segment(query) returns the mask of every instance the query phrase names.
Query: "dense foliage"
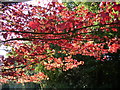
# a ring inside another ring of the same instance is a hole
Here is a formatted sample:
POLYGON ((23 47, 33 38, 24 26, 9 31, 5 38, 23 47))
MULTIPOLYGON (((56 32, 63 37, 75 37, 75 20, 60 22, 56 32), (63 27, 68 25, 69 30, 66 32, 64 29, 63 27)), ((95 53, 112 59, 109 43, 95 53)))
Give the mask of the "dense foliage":
POLYGON ((50 80, 46 82, 45 83, 46 87, 51 88, 56 88, 54 89, 59 88, 118 88, 120 84, 119 81, 120 83, 120 79, 119 77, 120 73, 119 69, 120 67, 119 63, 120 65, 120 51, 116 52, 118 53, 107 54, 110 56, 109 60, 105 60, 104 62, 102 61, 96 61, 95 58, 87 56, 78 55, 75 57, 81 59, 85 61, 85 64, 81 66, 79 66, 76 68, 71 69, 66 71, 67 72, 64 72, 56 78, 54 80, 50 80))
POLYGON ((120 43, 119 39, 120 19, 120 14, 119 12, 120 4, 112 2, 106 2, 96 3, 98 9, 93 11, 93 10, 83 5, 72 4, 74 8, 69 8, 69 5, 65 4, 65 6, 56 2, 57 3, 53 2, 49 4, 47 8, 38 6, 29 5, 22 3, 15 5, 6 7, 2 9, 3 13, 1 16, 1 28, 0 34, 4 37, 0 39, 0 42, 4 44, 4 45, 12 47, 12 51, 9 54, 8 58, 3 58, 3 64, 5 65, 1 66, 2 70, 1 76, 2 76, 1 82, 6 82, 10 79, 19 83, 30 82, 42 82, 42 80, 50 79, 51 80, 56 78, 62 75, 61 73, 74 68, 79 67, 79 65, 83 65, 91 60, 87 58, 85 62, 82 58, 74 58, 78 55, 94 57, 97 60, 103 61, 108 60, 107 53, 117 53, 120 47, 119 43, 120 43))

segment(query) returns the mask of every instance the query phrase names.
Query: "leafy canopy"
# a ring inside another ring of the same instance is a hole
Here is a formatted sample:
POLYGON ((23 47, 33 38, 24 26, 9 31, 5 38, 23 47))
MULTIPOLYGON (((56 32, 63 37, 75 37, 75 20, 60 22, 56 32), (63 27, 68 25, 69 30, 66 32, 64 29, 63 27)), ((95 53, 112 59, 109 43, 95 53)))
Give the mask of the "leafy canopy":
POLYGON ((120 12, 120 4, 109 2, 101 2, 98 7, 97 11, 93 12, 83 5, 76 5, 71 9, 57 2, 50 2, 46 8, 44 7, 28 5, 23 3, 20 3, 16 5, 8 6, 2 9, 3 13, 0 15, 1 17, 0 24, 1 22, 0 33, 4 38, 0 38, 0 43, 2 43, 6 46, 12 47, 12 51, 8 53, 8 58, 3 58, 3 64, 5 65, 1 66, 2 70, 1 76, 2 76, 1 82, 6 82, 10 79, 19 83, 28 82, 41 82, 41 80, 49 79, 46 72, 50 70, 55 73, 58 71, 62 72, 84 64, 84 61, 74 59, 73 56, 79 54, 83 55, 92 56, 98 60, 104 60, 108 58, 103 55, 110 53, 115 53, 120 47, 119 43, 120 15, 119 10, 120 12))

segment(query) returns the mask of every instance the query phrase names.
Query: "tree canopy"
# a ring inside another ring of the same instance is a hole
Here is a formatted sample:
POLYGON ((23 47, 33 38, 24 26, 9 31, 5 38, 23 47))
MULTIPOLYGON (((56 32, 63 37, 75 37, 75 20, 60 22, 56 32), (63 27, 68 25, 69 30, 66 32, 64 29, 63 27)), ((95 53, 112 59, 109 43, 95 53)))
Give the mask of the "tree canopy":
POLYGON ((119 33, 120 25, 120 4, 113 2, 101 2, 100 4, 96 4, 99 9, 93 12, 83 5, 76 5, 70 8, 64 4, 61 4, 57 2, 52 2, 48 4, 48 7, 35 6, 29 5, 22 3, 15 5, 4 7, 2 10, 3 13, 0 16, 1 17, 0 24, 1 22, 0 30, 0 34, 4 37, 0 38, 0 42, 6 46, 9 46, 13 49, 8 53, 9 57, 3 59, 4 66, 1 66, 2 70, 1 76, 2 76, 1 82, 6 82, 10 79, 19 83, 28 82, 41 82, 41 80, 47 80, 50 78, 46 75, 45 71, 52 71, 55 73, 58 71, 66 71, 74 68, 84 64, 85 62, 82 60, 75 59, 74 56, 79 54, 81 55, 90 56, 102 61, 107 60, 107 58, 105 54, 110 53, 115 53, 119 50, 120 46, 120 42, 119 38, 120 32, 119 33))

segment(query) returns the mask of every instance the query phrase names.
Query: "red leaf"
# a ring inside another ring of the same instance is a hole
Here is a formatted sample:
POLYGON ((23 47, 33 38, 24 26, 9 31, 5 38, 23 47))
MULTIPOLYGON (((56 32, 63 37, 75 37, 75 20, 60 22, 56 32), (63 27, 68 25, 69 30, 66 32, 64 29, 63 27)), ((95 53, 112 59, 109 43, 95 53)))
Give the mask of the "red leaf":
POLYGON ((114 5, 112 8, 116 11, 120 11, 120 4, 116 4, 118 5, 114 5))

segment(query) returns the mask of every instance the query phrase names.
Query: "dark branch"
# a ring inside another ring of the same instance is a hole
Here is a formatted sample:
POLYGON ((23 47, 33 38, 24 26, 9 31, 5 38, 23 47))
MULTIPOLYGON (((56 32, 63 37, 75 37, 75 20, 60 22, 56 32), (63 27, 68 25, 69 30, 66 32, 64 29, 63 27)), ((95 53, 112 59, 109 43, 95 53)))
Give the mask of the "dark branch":
POLYGON ((4 40, 6 41, 1 41, 0 43, 4 43, 10 41, 19 40, 28 41, 32 41, 33 39, 46 40, 52 41, 55 40, 60 40, 64 39, 69 40, 73 40, 69 38, 64 38, 54 39, 50 39, 38 38, 12 38, 14 39, 4 40))
MULTIPOLYGON (((107 25, 119 24, 118 23, 117 21, 117 23, 103 24, 93 25, 84 27, 77 29, 72 30, 74 31, 69 31, 65 33, 39 33, 33 32, 19 31, 0 31, 1 32, 12 32, 21 33, 25 33, 38 34, 51 34, 56 35, 65 34, 69 34, 70 32, 75 33, 76 31, 90 27, 101 26, 101 27, 107 25)), ((74 40, 71 38, 75 36, 76 35, 72 35, 72 36, 64 38, 54 39, 50 39, 38 38, 34 37, 24 38, 15 38, 3 41, 0 42, 1 43, 7 42, 10 41, 19 40, 28 41, 32 41, 32 39, 46 40, 52 41, 55 40, 60 40, 64 39, 69 40, 74 40)), ((92 33, 94 32, 90 32, 86 33, 79 33, 81 34, 85 34, 92 33)), ((82 39, 86 39, 84 38, 79 38, 82 39)))
MULTIPOLYGON (((70 31, 63 33, 43 33, 33 32, 21 31, 9 31, 1 30, 0 32, 9 32, 20 33, 24 33, 37 34, 51 34, 55 35, 68 34, 71 32, 75 32, 79 30, 84 29, 89 27, 102 26, 110 25, 114 24, 118 24, 119 22, 116 23, 104 24, 92 25, 84 27, 77 29, 72 30, 74 31, 70 31)), ((83 34, 87 34, 85 33, 80 33, 83 34)), ((89 32, 88 31, 88 33, 89 33, 89 32)))
MULTIPOLYGON (((80 30, 83 29, 90 27, 101 26, 101 27, 104 26, 108 25, 119 24, 120 22, 115 23, 105 24, 103 24, 92 25, 84 27, 77 29, 72 30, 74 31, 69 31, 71 32, 75 32, 80 30)), ((90 32, 89 31, 89 33, 90 33, 90 32)), ((82 34, 82 33, 81 32, 81 34, 82 34)))
POLYGON ((19 33, 23 33, 36 34, 50 34, 57 35, 66 34, 68 33, 44 33, 32 32, 20 31, 3 31, 5 30, 1 31, 0 32, 10 32, 19 33))
MULTIPOLYGON (((27 65, 15 67, 7 69, 2 69, 2 73, 3 72, 15 69, 20 68, 24 68, 28 66, 29 65, 33 65, 38 64, 34 62, 34 63, 29 64, 27 65)), ((47 57, 40 60, 41 61, 42 61, 48 58, 50 56, 47 57)))

